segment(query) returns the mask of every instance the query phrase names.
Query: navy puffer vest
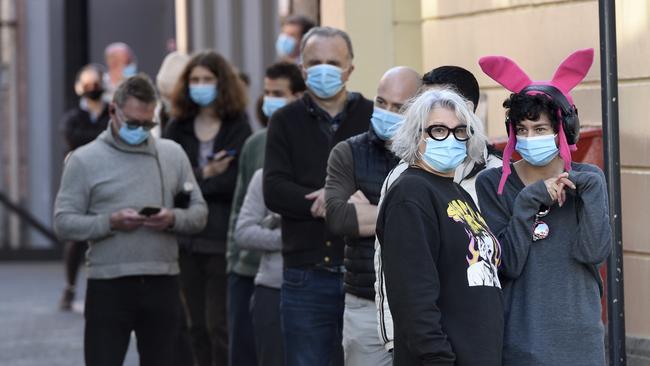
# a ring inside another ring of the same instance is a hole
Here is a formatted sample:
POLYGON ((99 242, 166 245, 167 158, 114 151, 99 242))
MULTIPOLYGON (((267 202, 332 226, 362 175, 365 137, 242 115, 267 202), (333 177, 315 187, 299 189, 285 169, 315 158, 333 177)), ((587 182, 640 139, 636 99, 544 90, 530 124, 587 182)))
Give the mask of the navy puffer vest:
MULTIPOLYGON (((355 182, 357 190, 361 190, 371 203, 376 206, 379 202, 382 184, 386 176, 397 164, 399 160, 392 152, 385 147, 385 142, 376 136, 371 127, 368 132, 352 137, 346 141, 351 148, 354 166, 355 182)), ((346 270, 344 278, 344 286, 347 293, 374 301, 375 294, 374 287, 375 278, 374 263, 374 248, 375 236, 359 238, 345 237, 345 252, 344 263, 346 270)))

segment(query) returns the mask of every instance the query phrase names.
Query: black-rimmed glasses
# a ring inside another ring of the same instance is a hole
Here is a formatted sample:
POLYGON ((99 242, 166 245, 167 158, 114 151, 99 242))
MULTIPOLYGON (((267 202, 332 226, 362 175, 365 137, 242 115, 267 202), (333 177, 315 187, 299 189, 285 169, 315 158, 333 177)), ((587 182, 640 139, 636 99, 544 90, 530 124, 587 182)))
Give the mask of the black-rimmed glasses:
POLYGON ((459 141, 467 141, 469 138, 469 130, 466 125, 460 126, 453 128, 449 128, 443 125, 431 125, 424 129, 424 130, 431 138, 437 141, 442 141, 446 139, 452 133, 455 139, 459 141))

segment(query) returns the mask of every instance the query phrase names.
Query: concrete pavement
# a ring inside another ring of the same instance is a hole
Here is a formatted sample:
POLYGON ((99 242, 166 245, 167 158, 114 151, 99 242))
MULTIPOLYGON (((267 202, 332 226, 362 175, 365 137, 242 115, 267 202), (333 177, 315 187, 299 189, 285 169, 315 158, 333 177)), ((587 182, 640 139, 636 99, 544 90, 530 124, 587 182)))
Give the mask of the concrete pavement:
MULTIPOLYGON (((58 310, 58 302, 65 282, 62 263, 10 262, 12 263, 0 263, 0 366, 72 366, 83 365, 83 302, 85 286, 85 279, 82 274, 79 279, 74 312, 62 312, 58 310)), ((138 366, 138 360, 133 337, 124 365, 127 366, 138 366)))

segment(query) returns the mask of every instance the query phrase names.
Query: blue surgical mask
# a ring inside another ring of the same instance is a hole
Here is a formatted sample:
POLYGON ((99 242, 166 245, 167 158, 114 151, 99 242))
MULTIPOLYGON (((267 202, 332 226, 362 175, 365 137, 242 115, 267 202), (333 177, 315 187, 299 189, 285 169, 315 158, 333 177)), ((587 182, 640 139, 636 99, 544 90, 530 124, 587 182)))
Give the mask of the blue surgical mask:
POLYGON ((374 131, 377 136, 384 141, 392 139, 398 129, 402 124, 404 117, 401 115, 375 106, 373 112, 371 119, 371 123, 374 131))
POLYGON ((134 146, 139 145, 145 141, 150 135, 149 131, 145 130, 142 126, 134 129, 129 128, 125 123, 119 130, 119 135, 122 140, 128 144, 134 146))
POLYGON ((343 71, 341 68, 327 64, 318 64, 320 65, 313 66, 307 69, 307 74, 306 85, 314 94, 320 98, 327 99, 332 97, 338 93, 343 88, 344 84, 341 78, 343 71))
POLYGON ((215 100, 217 96, 217 89, 215 84, 196 84, 189 86, 190 98, 197 104, 202 107, 207 106, 215 100))
POLYGON ((276 48, 276 52, 279 57, 286 57, 291 55, 295 50, 297 43, 296 39, 293 37, 283 33, 278 36, 275 46, 276 48))
POLYGON ((137 73, 137 66, 135 63, 131 63, 124 67, 122 74, 125 79, 136 75, 137 73))
POLYGON ((465 159, 467 155, 467 151, 466 142, 458 141, 451 133, 445 140, 439 141, 429 138, 425 138, 426 146, 425 151, 422 157, 425 163, 437 172, 446 173, 450 172, 457 168, 465 159))
POLYGON ((529 137, 517 136, 516 139, 516 151, 529 163, 535 166, 545 166, 558 155, 559 151, 555 142, 555 135, 546 135, 542 136, 529 137))
POLYGON ((286 105, 288 101, 287 98, 265 96, 263 100, 262 110, 264 115, 270 118, 276 110, 286 105))

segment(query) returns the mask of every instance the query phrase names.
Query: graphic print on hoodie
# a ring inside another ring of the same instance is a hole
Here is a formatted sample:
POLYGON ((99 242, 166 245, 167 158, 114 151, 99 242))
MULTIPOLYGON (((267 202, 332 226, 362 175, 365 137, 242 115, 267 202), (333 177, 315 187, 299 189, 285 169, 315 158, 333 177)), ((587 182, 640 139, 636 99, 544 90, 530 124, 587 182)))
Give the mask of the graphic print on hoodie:
POLYGON ((487 224, 479 212, 474 211, 472 207, 462 200, 454 200, 448 203, 447 213, 449 218, 464 225, 468 240, 467 248, 469 253, 466 258, 468 264, 467 277, 469 286, 489 286, 501 288, 497 272, 500 263, 501 249, 497 239, 494 236, 487 228, 487 224))

